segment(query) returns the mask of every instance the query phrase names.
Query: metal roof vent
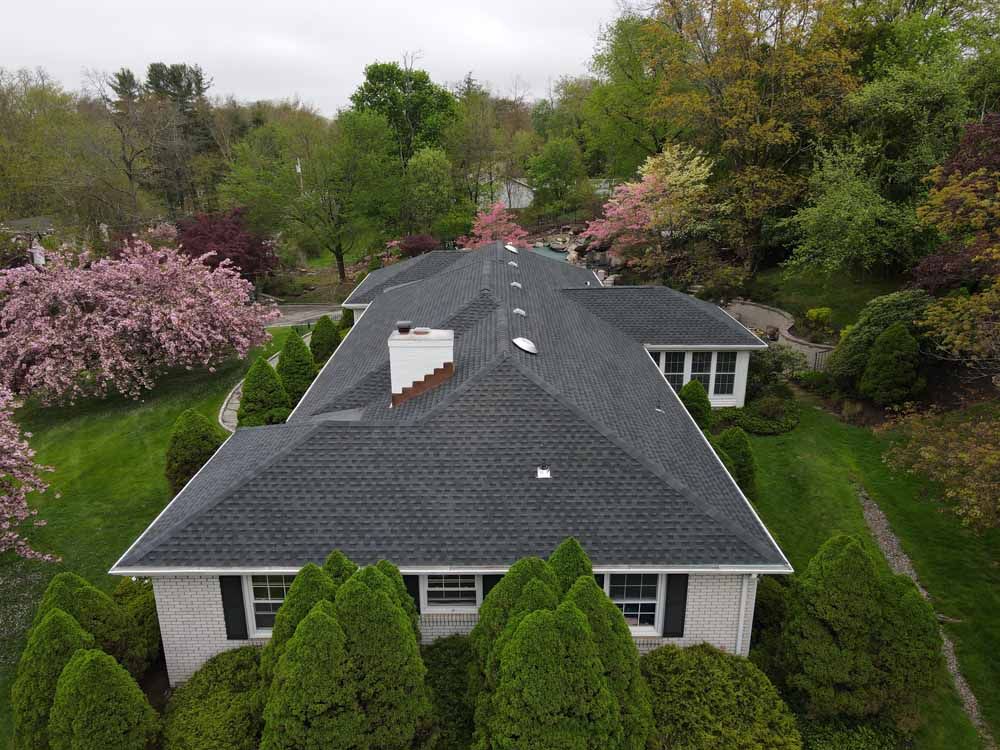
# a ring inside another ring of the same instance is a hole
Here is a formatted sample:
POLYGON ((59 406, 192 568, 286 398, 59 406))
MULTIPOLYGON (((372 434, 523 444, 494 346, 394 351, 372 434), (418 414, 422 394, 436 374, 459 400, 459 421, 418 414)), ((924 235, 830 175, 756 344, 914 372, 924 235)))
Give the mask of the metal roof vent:
POLYGON ((510 244, 506 244, 505 249, 514 254, 519 254, 519 252, 517 248, 510 244))
POLYGON ((521 308, 514 308, 513 311, 514 314, 524 317, 527 315, 525 310, 521 308))
POLYGON ((512 339, 512 343, 520 349, 526 352, 534 355, 538 355, 538 349, 534 342, 529 339, 522 337, 516 337, 512 339))
POLYGON ((508 265, 516 268, 518 265, 516 261, 510 260, 512 261, 508 261, 508 265))
POLYGON ((514 281, 512 282, 511 282, 510 286, 518 289, 522 289, 522 285, 520 282, 514 281))
POLYGON ((537 479, 551 479, 552 477, 551 468, 548 464, 544 464, 537 467, 537 479))

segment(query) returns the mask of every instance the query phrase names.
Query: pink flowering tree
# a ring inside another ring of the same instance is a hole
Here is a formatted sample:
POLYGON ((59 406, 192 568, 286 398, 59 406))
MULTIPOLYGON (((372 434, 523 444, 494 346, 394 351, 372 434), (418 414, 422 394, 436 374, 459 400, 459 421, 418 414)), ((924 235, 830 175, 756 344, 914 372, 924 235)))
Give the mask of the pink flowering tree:
POLYGON ((481 211, 477 213, 472 228, 471 237, 461 237, 456 240, 459 245, 469 248, 477 248, 498 241, 521 248, 530 247, 525 239, 528 233, 516 222, 513 214, 505 209, 501 202, 497 202, 491 206, 490 211, 481 211))
MULTIPOLYGON (((22 435, 13 418, 13 411, 18 405, 9 389, 0 386, 0 553, 12 550, 21 557, 33 559, 55 560, 52 556, 39 553, 31 548, 19 533, 19 526, 38 512, 28 507, 27 496, 33 491, 44 492, 48 485, 39 478, 40 472, 52 470, 34 463, 34 452, 25 439, 31 435, 22 435)), ((36 521, 35 525, 43 525, 44 521, 36 521)))
POLYGON ((263 325, 278 316, 276 311, 251 302, 251 287, 227 261, 212 269, 200 258, 190 258, 170 248, 154 249, 145 242, 135 241, 117 257, 93 261, 85 254, 53 253, 42 270, 29 266, 0 272, 0 385, 16 395, 37 397, 44 403, 72 401, 86 396, 104 396, 113 391, 135 398, 155 385, 157 377, 170 367, 212 368, 234 354, 241 357, 269 338, 263 325))
POLYGON ((589 222, 582 236, 602 246, 608 246, 612 251, 621 252, 645 244, 653 244, 657 240, 651 226, 650 210, 651 196, 657 189, 652 180, 644 178, 641 182, 626 183, 617 186, 603 208, 603 217, 589 222))

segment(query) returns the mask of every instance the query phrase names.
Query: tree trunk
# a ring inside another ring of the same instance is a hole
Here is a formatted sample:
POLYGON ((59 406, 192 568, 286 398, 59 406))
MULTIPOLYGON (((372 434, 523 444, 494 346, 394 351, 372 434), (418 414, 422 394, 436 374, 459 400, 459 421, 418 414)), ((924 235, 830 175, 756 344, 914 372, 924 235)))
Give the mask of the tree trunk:
POLYGON ((336 259, 339 278, 341 282, 346 282, 347 278, 346 269, 344 261, 344 255, 342 243, 338 241, 333 251, 336 259))

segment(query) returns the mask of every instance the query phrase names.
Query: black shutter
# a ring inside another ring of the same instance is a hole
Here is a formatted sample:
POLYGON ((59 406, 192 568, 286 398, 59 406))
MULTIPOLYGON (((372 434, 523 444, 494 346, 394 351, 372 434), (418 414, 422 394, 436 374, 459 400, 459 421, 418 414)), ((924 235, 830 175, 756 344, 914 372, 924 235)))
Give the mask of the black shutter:
POLYGON ((482 596, 484 601, 489 591, 503 578, 502 574, 482 575, 482 596))
POLYGON ((405 575, 402 576, 408 592, 414 600, 416 610, 419 614, 421 612, 419 575, 405 575))
POLYGON ((248 636, 246 613, 243 594, 242 576, 220 576, 219 579, 227 640, 246 640, 248 636))
POLYGON ((603 591, 604 588, 605 578, 605 574, 594 574, 594 577, 597 584, 603 591))
POLYGON ((682 637, 684 633, 688 579, 688 574, 672 574, 667 576, 666 605, 663 633, 664 637, 682 637))

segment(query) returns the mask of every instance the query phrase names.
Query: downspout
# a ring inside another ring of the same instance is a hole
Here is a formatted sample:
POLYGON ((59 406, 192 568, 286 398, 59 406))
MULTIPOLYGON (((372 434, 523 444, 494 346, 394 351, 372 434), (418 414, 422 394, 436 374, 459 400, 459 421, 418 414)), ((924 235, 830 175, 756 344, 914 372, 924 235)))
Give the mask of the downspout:
POLYGON ((749 575, 743 575, 741 582, 741 589, 739 615, 735 651, 735 655, 742 655, 742 648, 744 636, 744 624, 747 600, 748 582, 749 575))

